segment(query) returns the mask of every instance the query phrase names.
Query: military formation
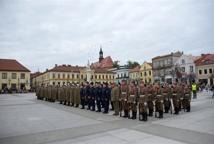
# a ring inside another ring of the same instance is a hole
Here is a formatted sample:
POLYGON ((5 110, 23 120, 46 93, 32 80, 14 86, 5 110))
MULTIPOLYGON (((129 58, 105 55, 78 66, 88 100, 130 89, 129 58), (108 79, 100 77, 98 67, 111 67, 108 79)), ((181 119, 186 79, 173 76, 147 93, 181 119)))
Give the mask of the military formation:
POLYGON ((129 85, 126 81, 122 81, 121 84, 111 83, 92 83, 86 82, 80 85, 76 84, 70 84, 61 86, 57 85, 53 85, 41 86, 36 89, 36 93, 37 99, 41 100, 45 100, 51 102, 58 102, 61 104, 73 107, 80 107, 81 109, 85 109, 98 112, 101 112, 105 114, 109 113, 109 108, 114 111, 114 116, 118 116, 131 119, 135 119, 139 118, 140 121, 148 121, 148 116, 151 117, 163 118, 164 113, 169 113, 178 115, 181 110, 186 112, 190 112, 191 108, 190 101, 191 103, 191 88, 189 85, 182 83, 176 83, 171 85, 167 84, 144 84, 144 82, 140 82, 139 84, 135 84, 135 82, 130 82, 129 85))

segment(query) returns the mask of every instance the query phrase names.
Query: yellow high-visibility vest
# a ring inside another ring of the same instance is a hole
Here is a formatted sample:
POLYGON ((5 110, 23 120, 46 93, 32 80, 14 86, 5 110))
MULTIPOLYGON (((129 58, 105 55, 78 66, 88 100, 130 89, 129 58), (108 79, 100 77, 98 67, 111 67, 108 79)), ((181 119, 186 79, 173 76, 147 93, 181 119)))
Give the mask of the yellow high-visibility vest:
POLYGON ((196 84, 192 84, 192 91, 196 91, 197 89, 197 85, 196 84))

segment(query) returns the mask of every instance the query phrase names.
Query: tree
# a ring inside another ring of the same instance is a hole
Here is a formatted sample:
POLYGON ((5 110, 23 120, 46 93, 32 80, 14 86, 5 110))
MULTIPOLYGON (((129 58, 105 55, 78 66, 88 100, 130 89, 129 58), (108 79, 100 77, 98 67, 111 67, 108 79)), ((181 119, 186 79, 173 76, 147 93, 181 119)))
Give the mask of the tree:
POLYGON ((119 68, 119 61, 114 61, 113 64, 113 68, 119 68))
POLYGON ((126 65, 127 67, 132 69, 138 66, 140 66, 140 64, 138 62, 129 60, 129 62, 128 60, 126 65))

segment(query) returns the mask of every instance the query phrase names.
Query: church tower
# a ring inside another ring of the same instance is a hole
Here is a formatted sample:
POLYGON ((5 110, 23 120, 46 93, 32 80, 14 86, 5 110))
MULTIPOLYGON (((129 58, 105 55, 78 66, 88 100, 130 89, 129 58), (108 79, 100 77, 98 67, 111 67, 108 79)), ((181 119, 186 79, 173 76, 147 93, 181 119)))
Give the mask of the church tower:
POLYGON ((100 63, 103 59, 103 53, 101 45, 100 48, 99 57, 99 61, 100 63))

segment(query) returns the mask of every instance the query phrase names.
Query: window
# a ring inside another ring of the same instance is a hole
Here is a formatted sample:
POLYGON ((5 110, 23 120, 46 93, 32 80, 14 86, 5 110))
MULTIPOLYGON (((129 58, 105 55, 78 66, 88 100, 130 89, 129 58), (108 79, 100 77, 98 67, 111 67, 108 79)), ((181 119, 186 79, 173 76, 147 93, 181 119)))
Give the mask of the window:
POLYGON ((202 70, 199 70, 199 74, 201 75, 202 74, 202 70))
POLYGON ((124 77, 126 77, 126 73, 124 73, 124 77))
POLYGON ((119 78, 119 74, 118 73, 117 78, 119 78))
POLYGON ((104 75, 102 75, 102 79, 104 79, 104 75))
POLYGON ((97 79, 97 75, 95 75, 95 79, 97 79))
POLYGON ((16 73, 12 73, 12 79, 16 79, 16 73))
POLYGON ((207 74, 207 69, 204 69, 204 74, 207 74))
POLYGON ((99 79, 101 79, 101 75, 99 75, 99 79))
POLYGON ((151 76, 151 71, 149 71, 149 76, 151 76))
POLYGON ((147 76, 147 74, 148 73, 144 72, 144 76, 147 76))
POLYGON ((112 79, 114 79, 114 76, 112 76, 112 79))
POLYGON ((93 79, 93 77, 95 76, 91 75, 91 79, 93 79))
POLYGON ((58 74, 58 79, 60 79, 60 74, 58 74))
POLYGON ((83 75, 81 73, 81 79, 83 79, 83 75))
POLYGON ((74 74, 72 74, 72 79, 74 79, 74 74))
POLYGON ((76 75, 77 79, 79 79, 79 74, 76 75))
POLYGON ((63 74, 63 80, 65 78, 65 74, 63 74))
POLYGON ((111 75, 109 77, 111 80, 111 75))
POLYGON ((21 79, 25 79, 25 73, 21 73, 21 79))
POLYGON ((184 72, 185 72, 185 67, 181 67, 181 71, 184 72))
POLYGON ((2 79, 7 79, 7 73, 2 73, 2 79))
POLYGON ((55 77, 55 73, 52 74, 53 80, 55 77))
POLYGON ((53 85, 55 85, 55 82, 53 82, 53 85))
POLYGON ((108 75, 106 75, 106 79, 108 79, 108 75))
POLYGON ((70 74, 67 74, 67 78, 70 79, 70 74))
POLYGON ((183 58, 181 62, 183 63, 181 64, 185 64, 185 60, 183 58))
POLYGON ((190 72, 193 72, 193 66, 190 66, 190 72))
POLYGON ((209 69, 209 73, 212 74, 212 69, 209 69))

